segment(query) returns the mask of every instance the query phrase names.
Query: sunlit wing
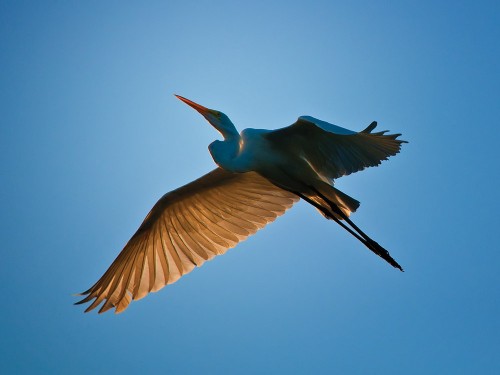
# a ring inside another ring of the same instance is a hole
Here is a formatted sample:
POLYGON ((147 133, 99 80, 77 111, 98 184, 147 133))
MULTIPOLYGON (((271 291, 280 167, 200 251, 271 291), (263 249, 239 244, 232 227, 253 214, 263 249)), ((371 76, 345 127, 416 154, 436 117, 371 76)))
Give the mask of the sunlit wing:
POLYGON ((201 266, 204 262, 224 253, 238 243, 276 219, 295 203, 299 198, 293 194, 277 187, 256 173, 252 172, 236 174, 218 168, 202 177, 165 195, 158 201, 146 217, 143 223, 99 281, 83 294, 87 295, 80 303, 93 302, 85 311, 91 311, 104 301, 99 313, 115 307, 117 313, 126 309, 131 301, 145 297, 148 293, 157 291, 166 285, 174 282, 197 266, 201 266))
POLYGON ((402 134, 384 134, 388 131, 371 133, 378 123, 372 122, 364 131, 356 132, 307 116, 302 116, 293 125, 267 133, 265 137, 273 143, 273 147, 288 151, 293 150, 307 160, 317 173, 331 180, 346 175, 359 171, 367 167, 376 166, 389 157, 400 152, 401 144, 407 142, 396 139, 402 134))

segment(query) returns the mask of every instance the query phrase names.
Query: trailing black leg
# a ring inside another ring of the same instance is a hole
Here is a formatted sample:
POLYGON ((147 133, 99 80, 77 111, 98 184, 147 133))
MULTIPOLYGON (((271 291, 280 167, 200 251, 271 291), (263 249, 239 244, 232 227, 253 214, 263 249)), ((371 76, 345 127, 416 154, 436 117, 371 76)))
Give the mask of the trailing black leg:
POLYGON ((300 193, 294 192, 297 195, 308 203, 312 205, 322 212, 327 217, 333 220, 342 227, 346 230, 352 235, 362 242, 367 246, 368 246, 366 239, 362 237, 356 233, 350 228, 340 221, 338 218, 333 215, 326 209, 317 203, 300 193))
MULTIPOLYGON (((314 187, 311 187, 316 193, 320 197, 328 204, 333 212, 338 215, 348 223, 357 233, 349 228, 337 218, 333 215, 327 215, 331 217, 340 225, 369 248, 373 252, 385 260, 394 267, 402 271, 403 269, 390 255, 388 251, 367 235, 358 227, 354 224, 346 214, 334 203, 326 197, 314 187)), ((322 212, 326 211, 323 207, 322 212)), ((320 206, 312 204, 316 207, 320 206)), ((307 202, 311 203, 310 200, 307 202)))

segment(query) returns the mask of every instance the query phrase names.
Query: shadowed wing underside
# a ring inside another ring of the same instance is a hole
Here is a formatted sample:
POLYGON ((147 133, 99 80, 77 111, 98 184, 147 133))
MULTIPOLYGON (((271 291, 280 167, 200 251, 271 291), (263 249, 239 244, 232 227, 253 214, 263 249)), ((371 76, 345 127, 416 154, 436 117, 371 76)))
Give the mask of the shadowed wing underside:
POLYGON ((255 172, 236 174, 218 168, 192 182, 163 196, 155 205, 146 217, 144 221, 106 272, 90 289, 83 293, 86 297, 77 304, 85 303, 94 300, 85 312, 95 308, 104 301, 99 313, 104 312, 114 307, 117 314, 127 308, 132 299, 137 300, 174 282, 197 266, 201 266, 204 262, 222 254, 281 215, 299 199, 296 195, 275 186, 255 172))
POLYGON ((360 132, 354 132, 314 118, 309 116, 299 117, 295 123, 287 127, 267 133, 265 137, 272 142, 274 148, 287 151, 292 150, 307 160, 317 173, 331 180, 362 170, 367 167, 378 166, 382 161, 400 152, 401 144, 407 142, 396 139, 402 134, 384 134, 388 131, 371 132, 378 124, 373 121, 367 128, 360 132))

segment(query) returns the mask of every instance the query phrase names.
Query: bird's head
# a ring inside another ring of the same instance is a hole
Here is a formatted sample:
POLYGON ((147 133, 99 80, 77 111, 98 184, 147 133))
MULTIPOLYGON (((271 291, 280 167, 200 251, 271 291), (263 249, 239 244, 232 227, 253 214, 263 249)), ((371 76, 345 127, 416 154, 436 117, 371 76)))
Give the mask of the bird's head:
POLYGON ((216 129, 227 139, 239 135, 234 125, 228 117, 228 116, 221 112, 216 110, 209 109, 203 106, 181 96, 174 95, 179 99, 193 108, 197 111, 216 129))

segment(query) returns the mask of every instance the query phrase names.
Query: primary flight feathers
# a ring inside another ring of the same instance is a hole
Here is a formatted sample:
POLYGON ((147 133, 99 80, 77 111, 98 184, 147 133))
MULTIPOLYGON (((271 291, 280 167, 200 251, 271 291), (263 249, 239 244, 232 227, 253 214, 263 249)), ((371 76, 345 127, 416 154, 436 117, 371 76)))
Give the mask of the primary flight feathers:
POLYGON ((370 133, 377 126, 377 122, 373 122, 365 129, 359 133, 350 131, 314 118, 309 116, 302 116, 292 125, 269 133, 265 136, 272 140, 275 147, 300 150, 318 173, 332 179, 338 178, 362 170, 367 167, 376 166, 385 160, 399 152, 401 144, 405 142, 397 139, 401 134, 392 134, 386 135, 386 131, 370 133))
POLYGON ((201 266, 204 262, 222 254, 281 215, 299 199, 296 195, 275 186, 255 172, 251 172, 239 174, 227 172, 219 168, 184 186, 165 195, 156 203, 139 228, 110 267, 96 284, 82 294, 89 294, 79 304, 95 300, 85 311, 90 311, 105 300, 99 312, 103 312, 113 307, 119 312, 123 311, 133 299, 139 299, 174 282, 197 266, 201 266))

